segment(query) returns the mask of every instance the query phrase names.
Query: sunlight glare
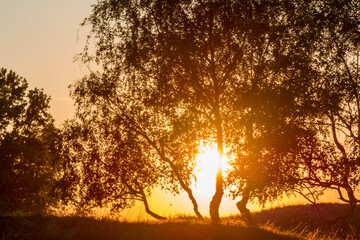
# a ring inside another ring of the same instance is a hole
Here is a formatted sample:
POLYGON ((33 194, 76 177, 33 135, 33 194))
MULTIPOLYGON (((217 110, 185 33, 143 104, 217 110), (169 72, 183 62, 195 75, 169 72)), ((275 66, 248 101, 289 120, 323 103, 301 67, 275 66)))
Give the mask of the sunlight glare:
MULTIPOLYGON (((196 174, 197 182, 192 184, 192 189, 194 189, 194 193, 201 198, 209 198, 209 201, 215 192, 216 176, 218 171, 219 161, 219 153, 216 148, 212 147, 207 147, 197 155, 196 164, 196 170, 195 168, 196 174)), ((222 166, 223 174, 227 170, 229 166, 227 163, 227 159, 224 154, 222 161, 222 166)))

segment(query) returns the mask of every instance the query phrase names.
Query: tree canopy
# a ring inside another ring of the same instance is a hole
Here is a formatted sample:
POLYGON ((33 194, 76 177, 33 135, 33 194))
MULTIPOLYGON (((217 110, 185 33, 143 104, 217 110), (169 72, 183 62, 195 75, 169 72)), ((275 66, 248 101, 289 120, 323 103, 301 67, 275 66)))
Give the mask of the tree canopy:
MULTIPOLYGON (((293 23, 293 7, 297 8, 296 3, 265 1, 261 3, 245 1, 125 1, 102 1, 94 6, 93 13, 84 23, 93 25, 89 37, 95 39, 96 53, 93 57, 86 50, 83 56, 85 62, 94 60, 101 64, 108 81, 121 82, 130 89, 143 87, 148 92, 143 92, 149 104, 161 106, 168 112, 176 112, 180 109, 191 111, 203 125, 201 136, 211 142, 216 142, 221 159, 225 151, 229 152, 241 147, 241 137, 246 131, 252 134, 254 122, 244 124, 243 117, 245 112, 252 116, 260 95, 264 96, 262 89, 274 89, 271 94, 277 94, 281 89, 286 90, 281 84, 296 85, 297 80, 304 84, 311 73, 305 65, 309 62, 300 55, 304 47, 300 35, 293 34, 296 27, 293 23), (230 138, 236 134, 236 138, 230 138)), ((223 181, 221 164, 219 164, 215 194, 210 204, 210 216, 215 223, 219 220, 218 210, 223 194, 223 181)), ((284 105, 284 112, 288 111, 284 105)), ((273 112, 281 110, 275 108, 273 112)), ((282 115, 283 120, 287 116, 282 115)))
MULTIPOLYGON (((93 12, 82 24, 91 26, 86 47, 80 58, 85 63, 97 63, 102 70, 82 79, 74 85, 72 94, 77 104, 78 119, 85 128, 91 127, 97 143, 110 142, 114 150, 124 142, 138 145, 145 162, 158 169, 158 184, 173 191, 179 186, 186 191, 194 206, 195 213, 200 217, 189 183, 193 176, 194 160, 202 141, 216 143, 220 157, 219 168, 216 178, 216 191, 210 204, 210 215, 213 222, 219 222, 219 208, 224 192, 224 182, 221 163, 224 153, 230 158, 233 168, 226 179, 226 186, 233 185, 238 189, 229 193, 234 197, 243 196, 237 206, 242 214, 251 221, 246 205, 249 200, 258 199, 262 204, 280 197, 283 192, 292 192, 305 189, 330 186, 326 175, 335 163, 327 163, 325 168, 316 162, 336 161, 343 167, 336 174, 346 188, 350 176, 356 176, 356 136, 354 128, 356 124, 357 89, 359 22, 358 15, 359 7, 356 1, 254 1, 198 1, 180 0, 174 1, 152 0, 137 1, 105 0, 93 5, 93 12), (351 142, 349 149, 345 149, 338 136, 342 130, 345 142, 351 142), (353 156, 350 165, 347 150, 353 156), (327 180, 323 183, 317 173, 327 180), (95 49, 90 51, 94 42, 95 49)), ((106 152, 101 151, 99 158, 106 157, 106 152)), ((355 186, 357 181, 351 180, 355 186)))
POLYGON ((359 61, 360 19, 359 15, 360 7, 358 1, 348 1, 346 2, 333 2, 330 6, 322 5, 315 6, 311 9, 314 13, 307 20, 316 31, 312 46, 314 50, 311 55, 312 66, 317 72, 317 84, 313 86, 315 94, 311 96, 311 101, 315 102, 319 113, 309 126, 316 133, 313 140, 306 143, 306 150, 301 153, 298 160, 298 179, 310 190, 305 197, 315 203, 320 189, 333 189, 337 191, 339 199, 349 204, 349 210, 344 219, 348 219, 353 216, 356 204, 360 201, 354 196, 359 187, 359 174, 358 147, 359 121, 359 61))
MULTIPOLYGON (((100 206, 106 203, 113 202, 116 209, 132 206, 135 200, 143 201, 146 211, 158 219, 158 216, 150 211, 147 202, 147 198, 154 188, 158 187, 174 193, 179 193, 179 188, 187 193, 193 205, 195 214, 202 220, 202 216, 198 210, 198 205, 190 189, 191 181, 194 177, 193 173, 195 158, 199 143, 199 137, 194 130, 201 127, 194 119, 193 114, 185 109, 177 113, 166 111, 160 106, 150 105, 146 94, 152 90, 134 86, 129 92, 127 86, 122 85, 121 79, 110 78, 106 75, 94 74, 84 78, 71 87, 77 108, 77 119, 68 124, 64 132, 66 145, 64 149, 64 155, 68 157, 67 173, 64 186, 76 186, 80 183, 80 193, 69 198, 72 199, 79 199, 86 205, 100 206), (110 88, 106 88, 103 84, 109 81, 114 81, 110 88), (93 193, 95 187, 97 190, 98 194, 93 193), (118 194, 123 190, 124 194, 118 194), (122 204, 116 204, 119 200, 122 204)), ((71 192, 70 188, 66 187, 66 190, 71 192)))
POLYGON ((13 71, 9 71, 2 67, 0 70, 0 158, 1 162, 0 169, 0 212, 4 214, 20 211, 26 213, 43 212, 56 203, 58 198, 53 188, 55 183, 58 169, 57 167, 59 144, 58 133, 53 124, 53 119, 48 111, 50 98, 40 89, 36 89, 28 90, 28 85, 26 80, 18 75, 13 71))

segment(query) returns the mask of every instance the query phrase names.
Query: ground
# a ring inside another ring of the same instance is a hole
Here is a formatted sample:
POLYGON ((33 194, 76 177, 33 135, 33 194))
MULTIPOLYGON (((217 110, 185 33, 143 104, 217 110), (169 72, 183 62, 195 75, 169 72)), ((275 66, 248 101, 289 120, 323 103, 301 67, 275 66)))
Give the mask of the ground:
MULTIPOLYGON (((0 236, 2 240, 9 239, 75 239, 79 240, 86 239, 128 239, 139 240, 144 239, 148 240, 157 239, 185 240, 200 239, 206 240, 219 239, 247 239, 251 240, 262 239, 286 240, 295 239, 359 239, 360 223, 360 214, 358 210, 353 225, 342 225, 340 224, 330 225, 320 221, 314 206, 292 206, 290 207, 278 208, 255 213, 253 215, 254 220, 258 223, 256 227, 246 227, 239 216, 232 216, 223 218, 221 224, 213 225, 209 220, 201 222, 191 217, 177 217, 165 221, 143 222, 120 222, 112 220, 98 220, 91 218, 74 216, 70 217, 40 216, 15 216, 0 217, 0 236)), ((322 217, 327 219, 334 218, 335 214, 342 215, 347 206, 336 204, 327 204, 320 206, 322 217)))

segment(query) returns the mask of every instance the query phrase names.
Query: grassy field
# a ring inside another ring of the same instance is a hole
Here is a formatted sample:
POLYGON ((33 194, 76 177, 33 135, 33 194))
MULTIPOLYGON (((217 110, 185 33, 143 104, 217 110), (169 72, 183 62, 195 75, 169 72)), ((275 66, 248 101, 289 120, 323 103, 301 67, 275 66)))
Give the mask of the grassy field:
MULTIPOLYGON (((276 240, 289 239, 358 239, 360 228, 359 222, 355 221, 355 226, 343 226, 337 225, 329 226, 320 222, 316 212, 312 206, 294 206, 290 207, 278 208, 260 212, 253 215, 255 220, 259 223, 257 227, 245 227, 239 216, 234 216, 223 218, 222 224, 214 225, 208 222, 201 222, 189 217, 175 218, 161 222, 141 222, 133 223, 108 220, 97 220, 92 218, 78 217, 56 217, 52 216, 44 217, 39 216, 23 217, 0 217, 0 236, 2 240, 9 239, 75 239, 79 240, 86 239, 144 239, 148 240, 157 239, 185 240, 200 239, 247 239, 251 240, 262 239, 272 239, 276 240)), ((321 207, 327 217, 332 217, 331 212, 343 214, 344 206, 340 205, 322 205, 321 207)))
POLYGON ((348 206, 344 204, 334 204, 328 203, 326 204, 319 204, 318 207, 320 211, 321 219, 319 217, 315 206, 311 205, 303 205, 291 206, 280 208, 276 208, 255 213, 253 215, 254 220, 260 225, 265 226, 274 230, 277 229, 281 232, 291 232, 307 239, 337 239, 341 240, 345 239, 349 240, 354 239, 360 239, 360 206, 357 207, 353 221, 349 226, 339 222, 332 224, 337 218, 345 215, 348 206))

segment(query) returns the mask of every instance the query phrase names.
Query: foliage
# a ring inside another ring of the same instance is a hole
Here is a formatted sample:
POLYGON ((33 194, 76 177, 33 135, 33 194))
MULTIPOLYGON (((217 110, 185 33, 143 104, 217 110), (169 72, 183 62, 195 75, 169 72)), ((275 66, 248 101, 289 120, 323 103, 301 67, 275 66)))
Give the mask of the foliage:
POLYGON ((201 219, 201 215, 197 209, 197 204, 189 187, 193 172, 198 142, 197 135, 193 133, 194 123, 193 116, 186 111, 180 111, 175 114, 166 112, 160 107, 148 105, 144 90, 148 93, 152 89, 134 86, 129 92, 122 84, 122 78, 108 76, 94 73, 84 78, 71 87, 77 108, 77 118, 65 126, 64 133, 65 140, 64 153, 67 158, 63 185, 68 195, 64 194, 64 199, 79 200, 80 205, 85 207, 100 206, 111 204, 115 211, 131 206, 135 200, 142 201, 147 212, 154 217, 159 218, 156 214, 152 213, 148 206, 147 199, 153 189, 157 187, 167 190, 173 193, 179 193, 179 186, 186 191, 194 205, 195 212, 201 219), (189 121, 179 121, 185 118, 189 121))
MULTIPOLYGON (((226 180, 227 185, 233 185, 236 189, 230 193, 234 198, 243 196, 237 207, 242 213, 247 214, 246 203, 257 198, 262 205, 287 193, 296 191, 305 196, 319 197, 325 188, 334 188, 347 191, 349 198, 344 200, 356 205, 357 201, 352 194, 358 185, 358 129, 358 78, 359 6, 357 1, 270 1, 190 1, 186 0, 168 1, 157 0, 137 1, 103 0, 94 5, 92 15, 84 21, 83 25, 90 24, 92 28, 84 52, 80 57, 84 63, 95 62, 101 66, 102 72, 87 79, 76 94, 79 104, 88 92, 91 105, 97 108, 97 116, 104 109, 104 115, 116 113, 118 117, 131 116, 122 126, 145 139, 159 159, 175 159, 176 151, 165 152, 163 156, 161 150, 171 149, 174 139, 164 137, 174 134, 181 137, 175 140, 177 148, 187 153, 188 159, 195 159, 197 144, 203 141, 216 142, 220 155, 227 154, 232 161, 233 170, 226 180), (178 124, 192 128, 184 132, 173 127, 178 124), (129 109, 134 107, 146 115, 146 119, 129 109), (95 54, 89 50, 93 39, 95 43, 95 54), (107 100, 96 106, 98 96, 107 100), (182 141, 191 138, 191 144, 182 141), (310 196, 305 193, 306 189, 310 190, 310 196)), ((216 191, 210 204, 210 216, 214 222, 219 221, 218 209, 224 192, 222 171, 220 166, 216 179, 216 191)), ((188 171, 183 176, 186 182, 190 179, 193 161, 183 161, 183 156, 180 161, 188 171)))
MULTIPOLYGON (((357 13, 360 7, 356 1, 343 2, 313 1, 295 1, 291 4, 282 6, 282 32, 273 42, 269 41, 266 46, 276 51, 270 52, 262 51, 257 55, 255 50, 249 65, 254 67, 255 76, 253 82, 240 89, 240 102, 242 125, 245 129, 244 133, 233 131, 235 142, 240 142, 242 146, 233 153, 235 171, 231 172, 228 183, 241 188, 232 192, 232 196, 242 195, 250 200, 256 198, 263 204, 281 195, 284 190, 290 193, 294 191, 302 195, 313 203, 320 197, 325 189, 337 189, 340 199, 350 204, 348 216, 352 216, 358 201, 354 194, 359 185, 358 160, 358 146, 356 142, 358 129, 358 65, 359 19, 357 13), (284 59, 277 71, 276 58, 284 59), (277 74, 275 81, 271 81, 274 69, 277 74), (265 59, 263 64, 255 59, 265 59), (275 47, 279 40, 281 48, 275 47), (344 197, 344 191, 348 196, 344 197)), ((273 29, 268 32, 262 31, 265 37, 275 31, 273 29)), ((255 42, 255 49, 266 49, 255 42)), ((266 20, 265 25, 271 22, 266 20)))
MULTIPOLYGON (((150 104, 162 106, 168 112, 177 112, 183 108, 192 113, 204 127, 198 130, 204 141, 216 142, 221 156, 225 152, 239 152, 243 147, 239 138, 244 138, 244 112, 259 112, 256 117, 260 119, 264 115, 266 107, 274 105, 270 98, 261 106, 251 106, 259 100, 257 96, 265 96, 265 89, 272 89, 271 94, 279 95, 279 91, 284 90, 289 91, 286 86, 281 87, 282 82, 291 81, 288 85, 295 84, 295 80, 300 77, 304 83, 310 74, 306 66, 306 61, 298 50, 304 51, 300 41, 301 36, 294 35, 295 26, 291 26, 293 18, 293 8, 296 4, 289 1, 282 3, 271 1, 258 2, 240 1, 125 1, 117 1, 100 1, 94 7, 93 13, 83 24, 89 23, 93 28, 89 37, 95 40, 95 55, 91 55, 86 47, 82 59, 86 62, 94 61, 100 63, 107 77, 115 76, 124 79, 124 84, 129 86, 129 92, 135 86, 141 86, 145 89, 156 90, 148 92, 150 104)), ((217 175, 216 191, 210 205, 210 214, 214 222, 219 221, 218 210, 223 193, 222 172, 220 168, 217 175)), ((290 109, 283 104, 282 119, 286 119, 286 115, 290 109)), ((241 156, 235 154, 238 164, 244 165, 241 156)), ((270 186, 274 184, 273 180, 265 185, 270 186)), ((280 117, 275 117, 270 121, 277 121, 280 117)))
POLYGON ((301 20, 303 16, 299 11, 300 1, 285 1, 277 4, 265 1, 258 5, 254 3, 252 15, 249 26, 258 26, 253 30, 249 27, 248 37, 244 41, 244 56, 237 72, 238 78, 242 80, 235 88, 237 98, 231 103, 233 108, 228 131, 229 154, 232 161, 233 171, 229 173, 227 184, 238 187, 229 193, 234 197, 242 195, 245 202, 256 199, 263 205, 282 196, 284 191, 292 191, 294 182, 291 177, 291 172, 286 162, 289 152, 299 152, 303 143, 314 134, 311 129, 307 129, 306 119, 312 119, 316 111, 313 102, 307 99, 315 93, 311 87, 316 79, 316 73, 311 66, 311 60, 305 53, 309 44, 307 34, 309 34, 301 20), (300 33, 297 29, 303 29, 300 33))
POLYGON ((19 76, 14 72, 2 68, 0 71, 0 158, 1 162, 0 171, 0 189, 1 193, 0 202, 0 213, 11 213, 15 211, 21 211, 25 213, 46 211, 46 208, 56 203, 57 198, 52 189, 56 180, 59 142, 58 133, 54 126, 52 117, 48 112, 50 98, 40 89, 27 90, 28 85, 25 79, 19 76))
POLYGON ((334 2, 328 6, 321 2, 311 8, 314 13, 307 21, 312 24, 316 37, 313 43, 314 52, 310 55, 313 67, 318 73, 318 84, 313 86, 316 93, 310 100, 316 102, 319 114, 317 118, 312 121, 311 126, 316 133, 315 139, 306 143, 304 149, 296 159, 298 171, 296 171, 298 179, 309 191, 306 195, 304 190, 299 191, 315 204, 319 193, 319 188, 326 189, 334 189, 338 191, 339 199, 349 204, 350 208, 346 217, 351 218, 354 213, 356 205, 359 201, 354 194, 359 188, 360 177, 359 149, 359 121, 360 117, 359 96, 359 66, 360 20, 359 16, 360 6, 356 0, 347 2, 334 2))

